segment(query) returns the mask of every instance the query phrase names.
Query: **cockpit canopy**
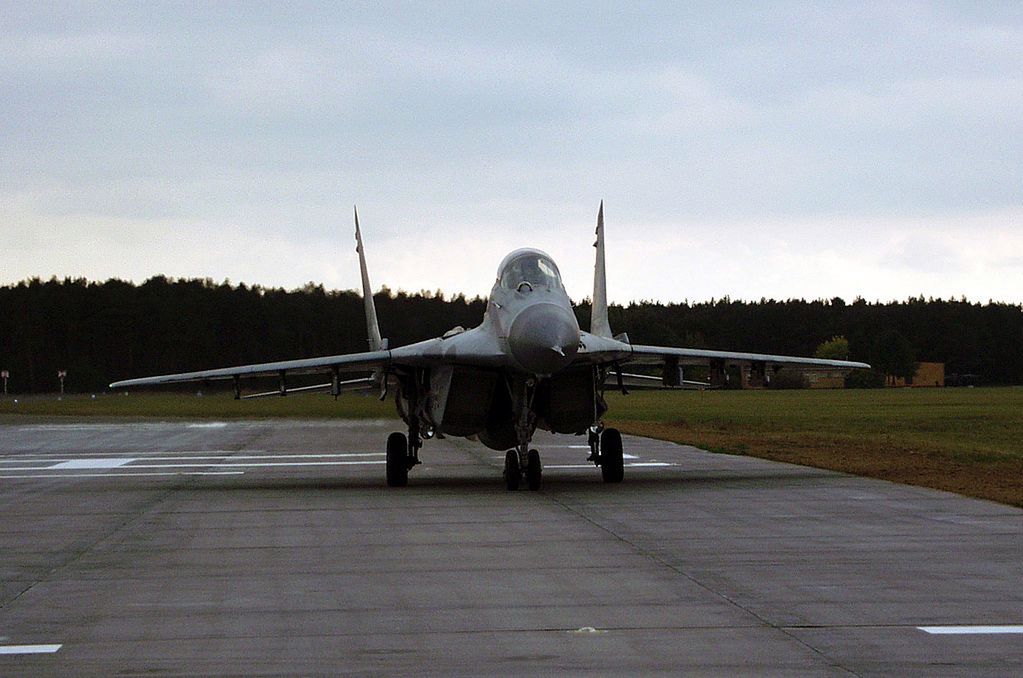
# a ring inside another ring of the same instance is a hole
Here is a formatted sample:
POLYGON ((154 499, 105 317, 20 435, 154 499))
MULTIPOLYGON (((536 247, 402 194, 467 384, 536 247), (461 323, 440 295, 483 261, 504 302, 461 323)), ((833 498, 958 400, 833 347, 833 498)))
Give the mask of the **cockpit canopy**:
POLYGON ((561 277, 557 267, 549 256, 538 250, 518 250, 508 255, 502 263, 498 275, 501 286, 508 289, 519 289, 522 283, 528 283, 530 288, 537 288, 562 289, 561 277))

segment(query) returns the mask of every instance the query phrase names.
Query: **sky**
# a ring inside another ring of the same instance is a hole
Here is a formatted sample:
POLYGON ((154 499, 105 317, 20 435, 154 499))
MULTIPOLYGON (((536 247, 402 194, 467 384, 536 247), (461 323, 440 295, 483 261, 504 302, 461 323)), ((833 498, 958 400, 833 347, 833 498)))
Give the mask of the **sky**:
POLYGON ((1020 303, 1023 292, 1023 3, 803 2, 630 2, 66 3, 0 1, 0 285, 35 276, 144 279, 160 274, 295 288, 312 281, 333 290, 359 287, 351 210, 358 205, 373 287, 486 295, 504 254, 521 246, 540 247, 559 263, 569 294, 578 301, 592 294, 593 235, 598 204, 604 199, 610 301, 860 297, 885 301, 920 296, 1020 303))

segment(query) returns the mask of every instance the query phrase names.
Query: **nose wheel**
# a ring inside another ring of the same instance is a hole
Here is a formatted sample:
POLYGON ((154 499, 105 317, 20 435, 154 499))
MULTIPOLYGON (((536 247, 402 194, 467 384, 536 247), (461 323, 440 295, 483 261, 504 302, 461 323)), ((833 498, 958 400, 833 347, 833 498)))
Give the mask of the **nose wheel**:
POLYGON ((515 450, 508 450, 505 457, 504 474, 506 489, 510 491, 515 491, 519 489, 522 479, 525 478, 527 487, 533 491, 540 490, 542 483, 542 465, 539 452, 533 448, 527 452, 524 466, 521 462, 519 452, 515 450))

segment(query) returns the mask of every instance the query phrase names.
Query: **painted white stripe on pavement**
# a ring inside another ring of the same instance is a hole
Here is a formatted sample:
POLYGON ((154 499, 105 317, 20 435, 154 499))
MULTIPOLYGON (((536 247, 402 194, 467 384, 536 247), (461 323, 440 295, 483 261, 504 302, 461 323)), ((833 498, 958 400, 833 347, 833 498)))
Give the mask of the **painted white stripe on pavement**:
POLYGON ((929 634, 940 635, 962 635, 985 634, 1023 634, 1023 625, 999 625, 995 626, 940 626, 918 627, 916 628, 929 634))
MULTIPOLYGON (((230 462, 216 463, 149 464, 135 464, 119 467, 126 469, 161 469, 184 468, 250 468, 273 467, 326 466, 384 465, 386 460, 366 460, 362 461, 325 461, 303 462, 248 462, 234 463, 230 462)), ((88 466, 68 467, 59 465, 47 467, 18 467, 2 469, 6 472, 15 471, 46 471, 77 468, 81 469, 88 468, 105 468, 88 466)))
POLYGON ((30 463, 51 464, 61 462, 57 465, 42 468, 75 468, 72 464, 80 464, 77 468, 98 468, 115 467, 122 464, 112 463, 118 461, 125 463, 141 461, 180 461, 203 460, 219 460, 229 458, 233 460, 280 459, 337 459, 379 457, 385 457, 386 453, 379 452, 369 453, 306 454, 272 454, 250 455, 234 455, 228 451, 221 454, 209 455, 173 456, 137 456, 129 459, 95 458, 82 458, 68 459, 66 454, 63 458, 24 458, 0 460, 0 464, 30 463))
POLYGON ((157 472, 123 473, 112 472, 108 473, 74 473, 7 475, 0 475, 0 479, 24 479, 47 478, 99 478, 145 476, 207 476, 230 475, 243 475, 245 471, 224 471, 220 472, 157 472))
POLYGON ((116 468, 130 463, 136 461, 136 458, 95 458, 93 459, 73 459, 55 464, 47 468, 50 470, 56 470, 73 469, 77 470, 84 469, 116 468))
POLYGON ((387 453, 381 452, 371 453, 334 453, 312 454, 273 454, 251 455, 235 455, 228 453, 218 455, 202 456, 198 455, 188 456, 147 456, 143 458, 138 458, 137 461, 183 461, 207 459, 220 459, 229 458, 233 460, 278 459, 336 459, 378 457, 385 457, 387 453))
MULTIPOLYGON (((175 454, 188 456, 152 456, 146 453, 137 453, 130 461, 182 461, 220 459, 229 458, 237 460, 248 459, 313 459, 385 457, 387 453, 381 452, 353 453, 277 454, 235 454, 230 451, 209 451, 205 452, 179 452, 175 454)), ((46 457, 22 457, 6 459, 0 459, 0 464, 37 463, 53 464, 57 462, 80 461, 92 463, 105 461, 110 458, 99 456, 88 457, 78 452, 74 458, 65 453, 46 457)))
MULTIPOLYGON (((544 464, 543 469, 573 469, 596 468, 595 464, 589 463, 587 464, 544 464)), ((631 463, 625 463, 624 467, 628 468, 649 467, 671 467, 677 465, 665 462, 633 462, 631 463)))
POLYGON ((206 463, 158 464, 134 464, 125 468, 129 469, 184 468, 234 468, 238 467, 247 468, 276 467, 317 466, 345 466, 368 465, 384 465, 386 460, 365 460, 363 461, 322 461, 300 462, 244 462, 238 463, 228 462, 206 463))
POLYGON ((0 645, 0 655, 34 654, 53 653, 57 652, 62 646, 61 644, 47 644, 43 645, 18 645, 4 646, 0 645))

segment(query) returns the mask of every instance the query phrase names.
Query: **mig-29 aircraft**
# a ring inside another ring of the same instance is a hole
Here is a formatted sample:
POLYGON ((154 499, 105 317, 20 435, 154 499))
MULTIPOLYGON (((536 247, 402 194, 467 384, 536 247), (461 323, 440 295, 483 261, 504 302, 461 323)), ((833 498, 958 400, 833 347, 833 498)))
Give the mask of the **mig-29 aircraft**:
POLYGON ((241 377, 277 375, 280 389, 245 396, 285 395, 290 392, 320 390, 338 396, 344 388, 379 387, 383 399, 393 387, 398 414, 407 426, 407 433, 393 432, 386 442, 386 479, 389 486, 405 486, 425 439, 452 435, 474 439, 495 450, 506 451, 504 477, 507 489, 517 490, 523 477, 531 490, 539 489, 543 470, 539 452, 529 446, 536 428, 562 434, 588 434, 590 461, 600 468, 604 482, 622 482, 624 472, 622 439, 618 430, 602 426, 607 407, 603 394, 607 378, 615 374, 617 388, 625 392, 624 377, 645 378, 623 372, 623 364, 660 364, 662 377, 645 376, 668 388, 684 386, 682 365, 703 364, 724 375, 725 365, 738 365, 769 380, 771 372, 784 366, 853 369, 870 367, 865 363, 786 356, 632 344, 625 334, 614 336, 609 326, 606 290, 603 205, 601 201, 596 228, 596 258, 590 331, 581 331, 554 259, 536 248, 514 250, 501 262, 481 325, 470 330, 457 327, 437 338, 391 349, 379 330, 356 209, 355 224, 370 351, 125 380, 110 384, 111 388, 232 379, 236 398, 241 398, 241 377), (288 389, 286 374, 330 373, 331 383, 288 389), (370 377, 342 380, 341 374, 372 371, 370 377))

